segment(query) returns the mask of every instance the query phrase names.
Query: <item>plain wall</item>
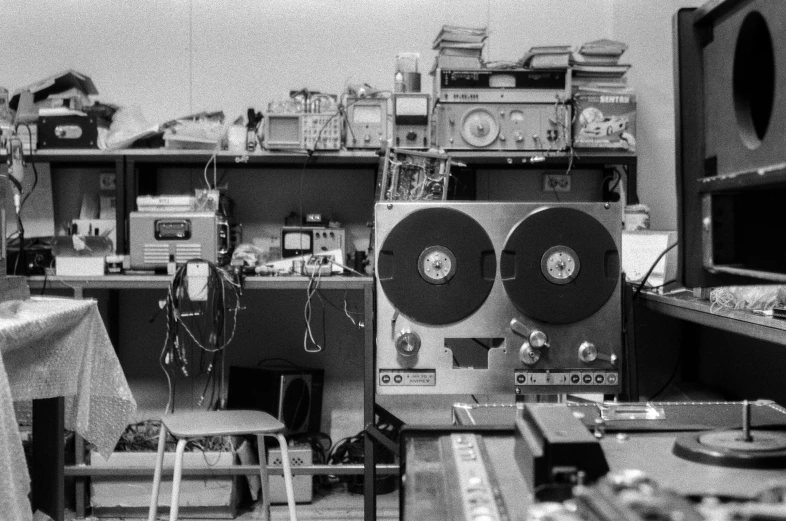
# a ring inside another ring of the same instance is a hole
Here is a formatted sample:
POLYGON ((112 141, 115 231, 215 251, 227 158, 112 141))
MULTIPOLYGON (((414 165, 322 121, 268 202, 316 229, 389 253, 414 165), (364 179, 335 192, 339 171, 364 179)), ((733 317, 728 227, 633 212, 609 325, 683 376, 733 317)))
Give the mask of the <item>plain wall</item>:
POLYGON ((138 0, 133 2, 84 0, 25 2, 21 0, 0 0, 0 13, 4 21, 0 39, 3 60, 0 69, 0 85, 14 90, 71 67, 92 77, 100 93, 99 100, 124 105, 138 105, 152 124, 200 110, 223 110, 230 120, 243 115, 249 106, 263 111, 269 101, 286 97, 290 90, 305 87, 339 94, 347 84, 366 82, 380 89, 392 89, 396 53, 420 51, 423 91, 431 91, 431 77, 427 75, 435 56, 430 44, 443 24, 488 25, 487 60, 516 60, 535 44, 578 44, 598 38, 615 38, 630 45, 622 61, 633 64, 628 82, 638 93, 639 196, 642 202, 651 206, 653 229, 676 229, 675 204, 671 16, 686 1, 550 0, 346 0, 339 2, 332 0, 239 0, 231 2, 138 0))

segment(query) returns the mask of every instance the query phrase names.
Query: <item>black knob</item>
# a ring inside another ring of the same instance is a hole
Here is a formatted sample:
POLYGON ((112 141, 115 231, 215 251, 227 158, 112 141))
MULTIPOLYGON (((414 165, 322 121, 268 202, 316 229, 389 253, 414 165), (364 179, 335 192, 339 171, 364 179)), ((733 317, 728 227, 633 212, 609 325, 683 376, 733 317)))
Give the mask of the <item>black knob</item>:
POLYGON ((409 141, 415 141, 417 138, 417 133, 413 131, 409 131, 406 135, 406 139, 409 141))

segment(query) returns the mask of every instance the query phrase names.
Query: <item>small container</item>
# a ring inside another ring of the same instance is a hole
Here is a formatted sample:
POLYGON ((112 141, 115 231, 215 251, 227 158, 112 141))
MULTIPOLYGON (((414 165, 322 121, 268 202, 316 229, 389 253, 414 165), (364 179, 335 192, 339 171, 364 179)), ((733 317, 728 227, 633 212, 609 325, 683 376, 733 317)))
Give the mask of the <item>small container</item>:
POLYGON ((304 261, 302 260, 293 260, 292 263, 292 270, 293 274, 298 275, 302 275, 303 273, 304 265, 304 261))
POLYGON ((120 255, 111 255, 105 257, 106 267, 106 272, 109 274, 123 274, 123 266, 124 256, 120 255))

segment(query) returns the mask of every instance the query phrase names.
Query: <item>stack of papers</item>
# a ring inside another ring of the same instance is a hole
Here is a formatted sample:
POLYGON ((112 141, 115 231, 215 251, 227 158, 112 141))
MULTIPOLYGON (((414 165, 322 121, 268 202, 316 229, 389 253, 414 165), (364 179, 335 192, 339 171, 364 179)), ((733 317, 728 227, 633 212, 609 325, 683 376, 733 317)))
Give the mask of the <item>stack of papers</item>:
POLYGON ((551 45, 547 46, 537 46, 533 47, 518 61, 518 65, 525 68, 538 69, 568 68, 570 64, 570 59, 573 49, 570 45, 551 45))
POLYGON ((478 68, 482 67, 482 54, 488 34, 486 28, 476 28, 448 25, 444 25, 432 44, 434 49, 439 51, 431 72, 437 68, 457 69, 478 68))
POLYGON ((578 52, 572 53, 571 62, 573 71, 574 85, 579 87, 586 86, 613 88, 623 88, 626 83, 625 75, 631 65, 618 62, 628 47, 625 43, 607 39, 601 39, 585 43, 579 48, 578 52))

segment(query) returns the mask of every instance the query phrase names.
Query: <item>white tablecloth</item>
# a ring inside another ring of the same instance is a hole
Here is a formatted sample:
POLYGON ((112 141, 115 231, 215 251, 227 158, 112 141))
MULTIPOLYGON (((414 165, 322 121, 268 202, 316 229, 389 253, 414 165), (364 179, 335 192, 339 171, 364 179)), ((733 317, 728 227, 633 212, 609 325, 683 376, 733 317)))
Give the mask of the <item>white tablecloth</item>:
POLYGON ((94 445, 103 456, 108 457, 137 407, 106 331, 95 301, 34 297, 29 300, 0 304, 0 436, 0 496, 0 511, 3 519, 32 520, 27 494, 30 490, 30 482, 11 400, 28 400, 63 396, 65 400, 65 428, 75 431, 94 445))

